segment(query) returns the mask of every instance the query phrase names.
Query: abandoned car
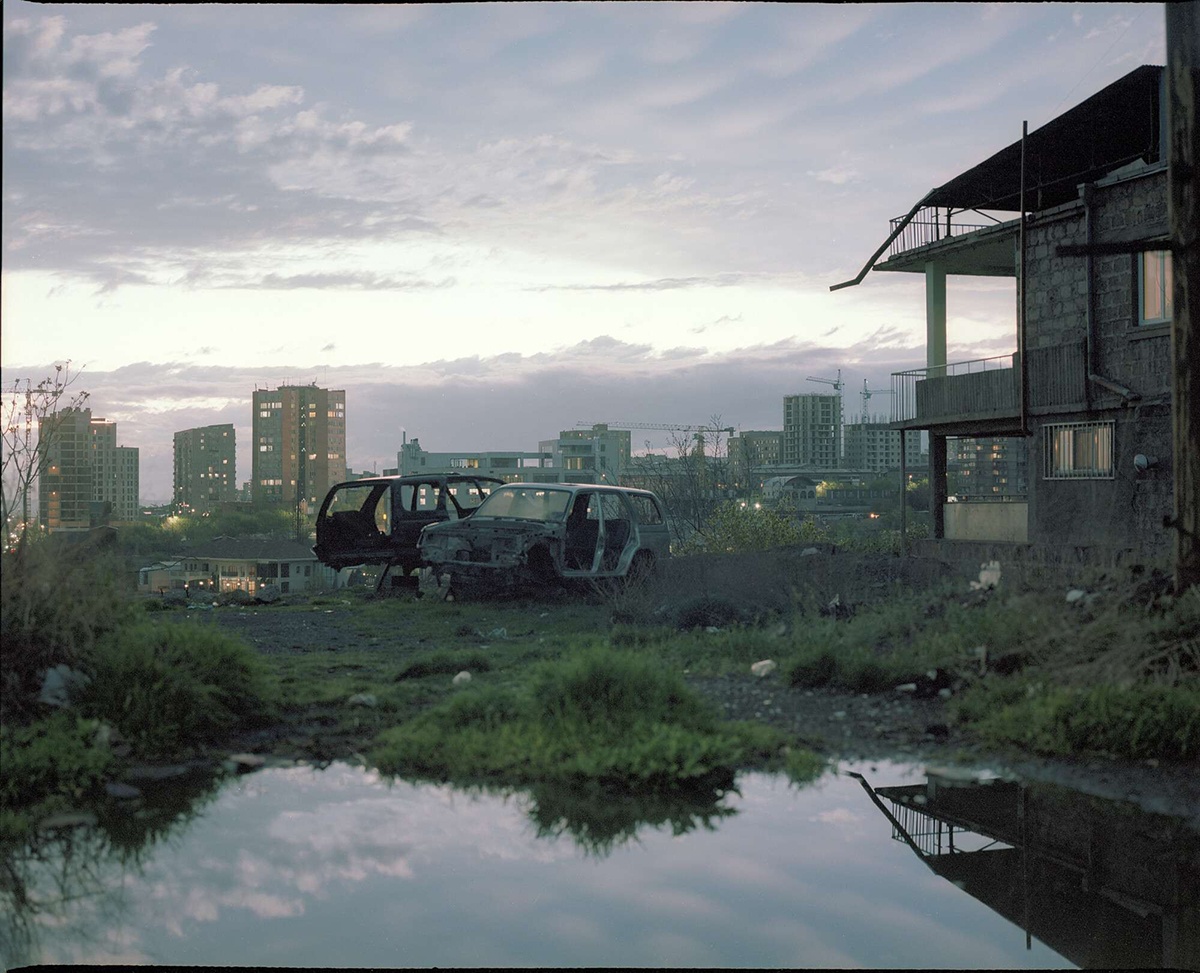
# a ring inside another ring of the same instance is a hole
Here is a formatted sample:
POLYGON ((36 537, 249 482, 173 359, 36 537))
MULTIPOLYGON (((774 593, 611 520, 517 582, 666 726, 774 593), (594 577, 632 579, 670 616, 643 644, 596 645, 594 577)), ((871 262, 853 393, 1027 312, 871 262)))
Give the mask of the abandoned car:
POLYGON ((490 493, 504 482, 495 478, 465 474, 421 474, 417 475, 370 477, 337 484, 330 489, 318 513, 314 552, 321 562, 334 569, 366 564, 386 566, 379 582, 381 586, 389 571, 397 567, 402 577, 422 564, 417 542, 423 528, 434 523, 461 520, 470 516, 490 493))
POLYGON ((646 490, 587 484, 537 484, 521 483, 496 488, 467 522, 434 524, 422 531, 418 547, 424 560, 437 575, 449 574, 453 585, 461 590, 534 585, 573 579, 638 576, 651 571, 658 560, 669 556, 669 534, 661 503, 654 494, 646 490))

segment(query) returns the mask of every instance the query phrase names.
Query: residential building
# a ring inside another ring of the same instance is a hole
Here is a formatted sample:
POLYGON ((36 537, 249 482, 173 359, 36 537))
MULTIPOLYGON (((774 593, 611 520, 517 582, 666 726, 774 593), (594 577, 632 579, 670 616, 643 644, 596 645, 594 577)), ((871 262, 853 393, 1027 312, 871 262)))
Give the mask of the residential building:
POLYGON ((596 483, 601 482, 616 483, 631 460, 631 431, 627 429, 610 429, 607 424, 599 423, 587 429, 562 430, 556 440, 541 441, 538 449, 551 455, 551 465, 562 468, 564 481, 569 482, 596 483))
POLYGON ((955 437, 947 439, 947 497, 956 497, 956 502, 996 499, 1025 498, 1028 493, 1028 452, 1025 439, 1010 437, 955 437))
POLYGON ((117 445, 116 423, 92 416, 90 408, 73 408, 62 410, 39 421, 39 522, 50 532, 81 530, 107 524, 131 524, 139 521, 139 449, 117 445))
MULTIPOLYGON (((850 469, 880 473, 899 469, 901 465, 901 432, 885 422, 861 422, 848 423, 844 428, 844 440, 845 448, 844 465, 850 469)), ((921 463, 921 441, 918 435, 905 437, 905 467, 915 467, 921 463)))
POLYGON ((450 472, 470 472, 511 482, 560 482, 559 471, 551 469, 552 457, 548 452, 493 451, 470 452, 466 451, 433 453, 422 449, 418 437, 408 441, 406 436, 397 457, 399 475, 450 472))
POLYGON ((314 384, 299 386, 285 385, 275 389, 257 389, 253 392, 251 497, 254 501, 276 503, 308 513, 315 513, 332 485, 345 479, 346 465, 346 391, 323 389, 314 384))
POLYGON ((742 431, 730 436, 726 444, 731 478, 736 487, 754 491, 761 490, 766 479, 773 475, 773 468, 782 462, 782 430, 765 431, 742 431))
POLYGON ((837 468, 840 464, 841 450, 842 401, 839 394, 807 393, 784 396, 784 409, 781 456, 784 464, 825 469, 837 468))
POLYGON ((147 594, 172 589, 185 589, 192 593, 213 594, 239 589, 253 595, 266 583, 275 584, 284 595, 314 589, 328 589, 344 586, 349 572, 337 572, 320 563, 309 545, 295 541, 252 538, 217 537, 185 556, 147 566, 139 570, 139 590, 147 594))
POLYGON ((219 503, 237 500, 236 471, 236 434, 233 424, 220 424, 184 430, 174 433, 174 489, 173 498, 176 505, 200 512, 210 510, 219 503))
POLYGON ((568 430, 560 432, 557 439, 541 441, 536 452, 508 451, 444 452, 434 453, 424 450, 417 439, 405 440, 397 456, 399 472, 404 475, 432 472, 471 472, 512 482, 547 482, 616 483, 629 464, 631 452, 631 432, 598 424, 586 430, 568 430))
POLYGON ((893 375, 898 428, 907 436, 928 431, 935 541, 1030 544, 1046 556, 1069 557, 1083 549, 1099 560, 1166 556, 1174 539, 1165 524, 1173 507, 1171 397, 1171 261, 1168 234, 1163 68, 1143 65, 925 196, 893 223, 886 258, 873 257, 856 279, 836 287, 859 283, 870 269, 922 274, 926 301, 926 367, 893 375), (1010 278, 1014 286, 1013 352, 995 359, 947 362, 947 285, 956 275, 1010 278), (1011 437, 1024 447, 1028 474, 1026 498, 998 504, 947 503, 948 438, 1011 437))

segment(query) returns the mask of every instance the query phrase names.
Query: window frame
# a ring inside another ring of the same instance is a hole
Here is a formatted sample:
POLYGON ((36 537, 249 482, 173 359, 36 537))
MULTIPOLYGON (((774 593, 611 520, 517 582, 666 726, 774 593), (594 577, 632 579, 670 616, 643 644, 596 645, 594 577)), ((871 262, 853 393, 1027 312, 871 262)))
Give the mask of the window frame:
POLYGON ((1078 422, 1049 423, 1042 426, 1043 479, 1056 481, 1073 480, 1111 480, 1115 478, 1115 419, 1078 422), (1076 443, 1076 436, 1081 433, 1107 433, 1107 443, 1102 435, 1091 445, 1085 441, 1076 443), (1085 458, 1095 459, 1090 465, 1078 462, 1081 449, 1085 458), (1055 440, 1060 444, 1056 459, 1055 440))
POLYGON ((1171 324, 1173 316, 1173 265, 1172 254, 1168 249, 1143 251, 1135 256, 1137 279, 1136 308, 1136 326, 1141 327, 1154 327, 1171 324), (1160 285, 1157 297, 1160 306, 1165 312, 1164 316, 1146 317, 1146 273, 1147 261, 1151 258, 1156 258, 1158 262, 1158 278, 1160 285))

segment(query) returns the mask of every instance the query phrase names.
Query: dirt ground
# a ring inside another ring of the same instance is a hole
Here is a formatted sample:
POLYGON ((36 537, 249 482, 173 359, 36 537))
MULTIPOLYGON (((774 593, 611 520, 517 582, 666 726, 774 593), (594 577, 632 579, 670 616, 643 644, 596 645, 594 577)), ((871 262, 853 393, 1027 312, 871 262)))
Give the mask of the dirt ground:
MULTIPOLYGON (((777 672, 760 679, 748 672, 743 675, 688 677, 689 683, 732 719, 761 721, 777 726, 820 753, 839 760, 892 760, 930 765, 969 764, 1000 773, 1065 785, 1096 796, 1128 801, 1151 811, 1184 818, 1200 831, 1200 767, 1101 760, 1047 760, 1019 755, 989 753, 947 718, 945 700, 937 697, 922 699, 906 694, 851 695, 832 691, 795 689, 783 683, 777 672)), ((363 640, 351 622, 352 607, 339 607, 319 612, 294 612, 266 606, 213 610, 212 621, 266 654, 363 649, 375 643, 383 650, 390 640, 363 640)), ((269 750, 282 735, 267 731, 243 742, 259 750, 269 750)), ((348 740, 317 756, 327 759, 343 756, 341 749, 355 749, 348 740)), ((294 727, 286 737, 295 740, 294 727)))

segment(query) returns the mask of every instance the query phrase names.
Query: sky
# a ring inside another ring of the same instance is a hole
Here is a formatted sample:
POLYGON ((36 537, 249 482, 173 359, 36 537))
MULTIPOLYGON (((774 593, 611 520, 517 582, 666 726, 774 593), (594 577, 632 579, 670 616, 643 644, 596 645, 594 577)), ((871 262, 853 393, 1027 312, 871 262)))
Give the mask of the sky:
MULTIPOLYGON (((1162 4, 1029 4, 521 3, 386 5, 80 5, 10 1, 4 4, 1 368, 4 389, 69 361, 95 415, 117 421, 120 444, 140 447, 142 500, 170 500, 173 432, 231 421, 238 431, 238 480, 248 480, 252 389, 311 383, 347 390, 348 463, 354 470, 393 467, 404 435, 432 451, 528 450, 583 421, 729 425, 743 430, 781 428, 783 395, 830 391, 840 373, 847 417, 862 413, 862 387, 887 390, 890 372, 924 365, 924 281, 916 274, 871 273, 860 286, 830 293, 829 286, 853 277, 919 197, 1051 119, 1141 64, 1165 63, 1162 4)), ((1015 288, 1011 279, 953 278, 949 284, 948 338, 951 361, 1011 353, 1015 346, 1015 288)), ((663 448, 674 433, 639 429, 634 445, 663 448)), ((878 395, 867 410, 886 414, 888 398, 878 395)))

